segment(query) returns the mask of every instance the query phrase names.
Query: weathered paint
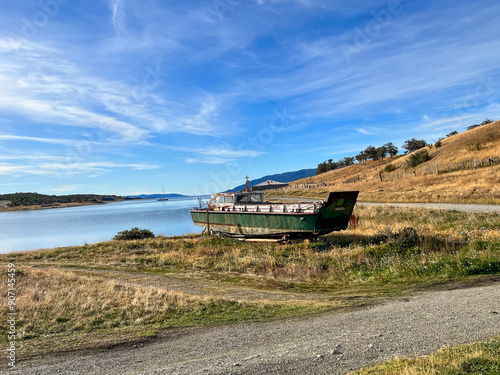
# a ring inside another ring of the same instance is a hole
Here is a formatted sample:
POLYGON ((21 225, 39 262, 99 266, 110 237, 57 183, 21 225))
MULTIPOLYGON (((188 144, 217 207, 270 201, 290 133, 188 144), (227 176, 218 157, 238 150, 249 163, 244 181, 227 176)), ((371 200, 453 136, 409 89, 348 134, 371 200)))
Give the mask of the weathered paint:
MULTIPOLYGON (((207 227, 209 223, 211 230, 227 234, 241 236, 258 236, 300 233, 321 234, 346 229, 357 198, 358 192, 338 192, 330 193, 326 201, 322 202, 314 209, 303 212, 291 212, 290 208, 286 209, 287 205, 272 205, 273 211, 263 209, 271 205, 247 205, 244 212, 242 207, 234 207, 227 211, 203 210, 190 210, 195 225, 207 227), (259 211, 256 206, 263 206, 259 211)), ((295 203, 287 206, 297 207, 301 203, 295 203)), ((303 207, 311 203, 304 202, 303 207)))

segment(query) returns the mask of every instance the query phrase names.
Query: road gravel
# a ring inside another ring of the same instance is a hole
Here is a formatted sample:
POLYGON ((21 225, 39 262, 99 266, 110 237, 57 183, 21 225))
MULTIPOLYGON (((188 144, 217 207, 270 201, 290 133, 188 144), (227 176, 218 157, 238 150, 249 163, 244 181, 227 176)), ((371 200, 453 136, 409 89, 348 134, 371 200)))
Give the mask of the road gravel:
POLYGON ((11 374, 35 375, 46 374, 187 374, 191 375, 200 374, 341 374, 398 356, 417 356, 431 353, 441 347, 476 341, 500 334, 500 283, 498 278, 492 285, 463 289, 427 292, 407 298, 403 298, 358 311, 341 312, 269 322, 261 322, 206 328, 168 330, 156 341, 141 345, 117 348, 95 353, 76 353, 33 361, 21 362, 11 374))

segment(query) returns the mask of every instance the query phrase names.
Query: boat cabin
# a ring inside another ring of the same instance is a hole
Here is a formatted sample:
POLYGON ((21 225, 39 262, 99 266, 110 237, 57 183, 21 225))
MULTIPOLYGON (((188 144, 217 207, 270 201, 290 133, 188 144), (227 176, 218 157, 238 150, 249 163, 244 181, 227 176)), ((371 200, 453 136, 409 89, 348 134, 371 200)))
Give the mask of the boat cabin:
POLYGON ((264 193, 260 192, 239 192, 237 193, 225 193, 213 194, 209 202, 209 206, 216 206, 223 205, 221 206, 232 205, 239 205, 258 204, 262 204, 264 201, 264 193))

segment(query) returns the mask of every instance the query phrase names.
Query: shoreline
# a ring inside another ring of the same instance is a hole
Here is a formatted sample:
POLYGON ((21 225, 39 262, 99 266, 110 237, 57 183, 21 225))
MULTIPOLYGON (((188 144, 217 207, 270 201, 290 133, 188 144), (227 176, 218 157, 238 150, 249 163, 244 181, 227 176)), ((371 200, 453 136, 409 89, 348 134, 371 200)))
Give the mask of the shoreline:
POLYGON ((130 198, 126 199, 107 201, 103 201, 91 202, 89 201, 80 203, 76 202, 41 205, 26 205, 20 206, 0 207, 0 212, 30 211, 52 209, 63 208, 78 207, 104 204, 122 202, 124 201, 139 200, 144 198, 130 198))

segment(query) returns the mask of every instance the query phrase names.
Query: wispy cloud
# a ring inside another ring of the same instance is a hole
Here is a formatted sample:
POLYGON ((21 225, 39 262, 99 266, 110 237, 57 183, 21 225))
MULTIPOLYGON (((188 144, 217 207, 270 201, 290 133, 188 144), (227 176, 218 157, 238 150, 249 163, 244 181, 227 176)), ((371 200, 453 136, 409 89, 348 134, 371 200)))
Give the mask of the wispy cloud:
POLYGON ((108 173, 115 169, 151 170, 161 168, 161 165, 146 163, 139 163, 123 164, 112 162, 88 162, 74 163, 52 162, 42 162, 40 163, 34 163, 30 166, 7 163, 0 163, 0 174, 12 175, 17 176, 26 174, 37 175, 45 175, 61 177, 66 177, 76 175, 90 175, 97 172, 102 173, 108 173))
POLYGON ((224 146, 193 148, 186 148, 176 147, 176 151, 181 151, 197 155, 194 157, 185 158, 186 163, 218 164, 225 164, 240 159, 246 159, 255 158, 263 154, 263 151, 240 149, 236 150, 229 146, 225 145, 224 146))
POLYGON ((215 97, 209 93, 197 92, 192 94, 189 101, 183 102, 168 93, 160 96, 151 89, 151 79, 161 80, 161 77, 152 75, 160 73, 146 70, 143 82, 138 86, 132 86, 123 81, 103 79, 83 73, 78 66, 67 60, 61 52, 31 43, 27 45, 20 42, 0 39, 1 52, 3 59, 0 63, 0 93, 2 97, 0 104, 0 110, 24 116, 35 121, 61 126, 99 129, 108 136, 108 142, 139 143, 159 133, 178 132, 192 134, 206 134, 216 129, 223 130, 218 125, 214 125, 214 120, 218 115, 218 106, 215 97), (21 52, 12 54, 13 49, 21 52))
MULTIPOLYGON (((79 141, 75 140, 64 139, 44 138, 32 137, 26 136, 22 136, 10 135, 0 134, 0 141, 2 140, 13 141, 28 141, 46 143, 50 144, 65 145, 73 145, 77 143, 79 141)), ((2 156, 0 156, 1 160, 2 156)))

